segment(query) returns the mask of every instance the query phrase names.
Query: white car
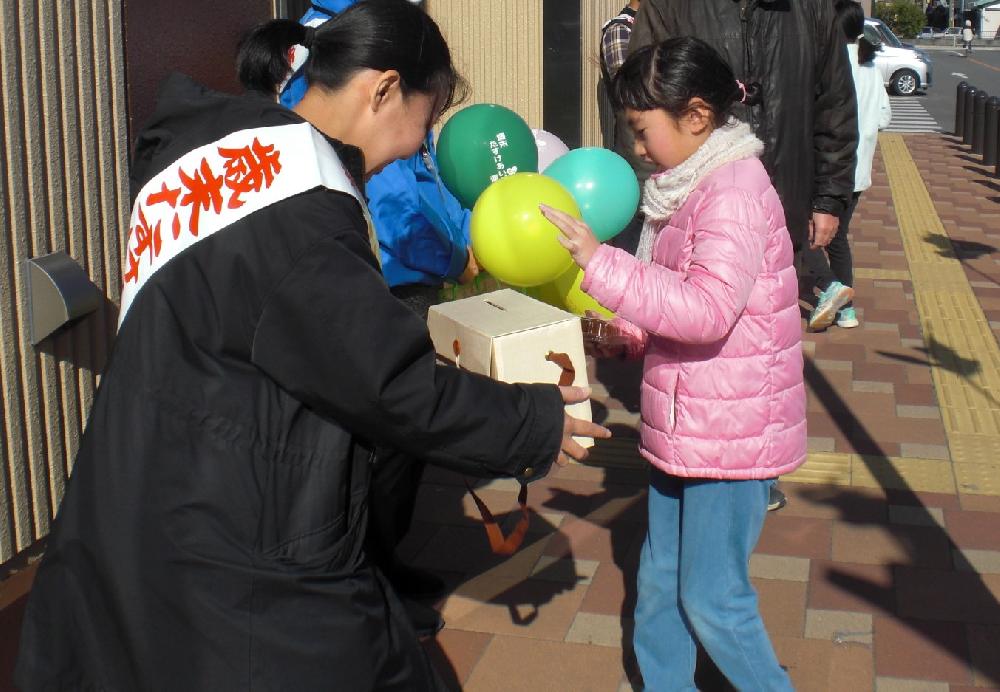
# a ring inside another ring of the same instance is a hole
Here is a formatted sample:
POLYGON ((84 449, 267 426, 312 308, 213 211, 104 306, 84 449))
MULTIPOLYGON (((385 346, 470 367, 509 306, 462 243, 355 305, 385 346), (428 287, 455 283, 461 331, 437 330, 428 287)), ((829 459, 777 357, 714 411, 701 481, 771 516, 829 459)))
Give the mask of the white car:
POLYGON ((883 21, 872 18, 866 18, 864 32, 866 38, 880 48, 874 59, 875 64, 881 73, 885 84, 893 94, 906 96, 915 94, 919 90, 925 90, 932 85, 932 67, 930 57, 925 51, 900 41, 883 21))

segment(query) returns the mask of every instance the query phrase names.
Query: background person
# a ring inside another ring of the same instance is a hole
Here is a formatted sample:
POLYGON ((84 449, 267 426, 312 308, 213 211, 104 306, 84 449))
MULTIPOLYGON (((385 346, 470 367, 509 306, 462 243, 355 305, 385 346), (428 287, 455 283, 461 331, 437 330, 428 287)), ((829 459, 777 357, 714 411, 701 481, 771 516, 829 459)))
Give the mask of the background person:
POLYGON ((632 0, 621 11, 618 15, 603 25, 601 37, 601 67, 606 83, 610 84, 611 79, 626 59, 632 28, 635 21, 636 14, 640 7, 642 0, 632 0))
MULTIPOLYGON (((598 85, 598 106, 604 147, 613 150, 617 149, 615 138, 618 114, 616 114, 608 96, 608 88, 614 75, 626 59, 632 29, 637 12, 641 5, 641 0, 631 0, 618 14, 603 25, 601 31, 601 50, 600 57, 601 79, 598 85)), ((613 245, 634 253, 636 249, 643 222, 641 210, 637 210, 634 216, 625 227, 609 242, 613 245)))
POLYGON ((853 260, 848 236, 850 223, 862 192, 871 187, 872 164, 878 141, 878 131, 890 125, 892 114, 890 101, 879 72, 873 62, 877 48, 864 37, 864 13, 861 5, 853 0, 837 0, 837 19, 846 41, 857 96, 859 137, 855 178, 855 189, 850 203, 841 215, 837 232, 827 247, 808 251, 808 263, 820 292, 817 305, 808 318, 808 328, 814 331, 825 329, 835 322, 840 328, 853 328, 859 325, 856 312, 850 301, 844 301, 843 296, 853 296, 853 260))

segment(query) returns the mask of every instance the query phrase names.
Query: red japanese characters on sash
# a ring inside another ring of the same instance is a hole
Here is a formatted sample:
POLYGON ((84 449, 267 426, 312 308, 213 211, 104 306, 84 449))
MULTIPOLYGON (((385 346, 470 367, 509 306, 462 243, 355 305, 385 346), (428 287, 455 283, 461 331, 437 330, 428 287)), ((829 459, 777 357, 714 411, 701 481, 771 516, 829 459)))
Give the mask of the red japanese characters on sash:
POLYGON ((148 182, 140 191, 131 214, 129 236, 123 264, 123 289, 118 324, 120 328, 136 295, 153 274, 183 250, 255 212, 287 198, 318 187, 344 192, 357 199, 369 225, 369 239, 378 258, 377 245, 363 197, 327 140, 308 123, 242 130, 187 153, 148 182))

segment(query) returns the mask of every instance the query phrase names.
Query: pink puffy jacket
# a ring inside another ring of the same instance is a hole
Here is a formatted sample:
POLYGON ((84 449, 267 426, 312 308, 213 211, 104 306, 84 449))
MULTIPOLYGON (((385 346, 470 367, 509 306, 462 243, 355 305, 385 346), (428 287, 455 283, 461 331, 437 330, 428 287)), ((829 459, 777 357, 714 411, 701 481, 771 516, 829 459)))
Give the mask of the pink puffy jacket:
POLYGON ((587 265, 582 288, 618 316, 616 323, 630 338, 632 355, 645 354, 641 399, 641 454, 664 472, 683 477, 722 479, 766 479, 788 473, 801 464, 806 457, 806 407, 797 284, 792 249, 779 199, 759 159, 750 158, 724 164, 703 179, 659 232, 653 250, 653 262, 648 265, 621 250, 603 244, 587 265))

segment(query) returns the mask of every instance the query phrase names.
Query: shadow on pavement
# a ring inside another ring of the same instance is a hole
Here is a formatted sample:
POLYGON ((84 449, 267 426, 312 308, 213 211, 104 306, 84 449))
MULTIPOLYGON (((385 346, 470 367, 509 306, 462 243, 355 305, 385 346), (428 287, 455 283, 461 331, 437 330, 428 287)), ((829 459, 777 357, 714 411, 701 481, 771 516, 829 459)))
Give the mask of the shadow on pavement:
MULTIPOLYGON (((827 581, 869 603, 877 610, 891 616, 925 639, 984 676, 992 676, 994 684, 1000 681, 998 670, 976 667, 964 638, 941 636, 934 623, 945 619, 966 624, 1000 624, 1000 604, 977 571, 956 571, 954 562, 961 553, 948 532, 934 521, 924 502, 892 465, 870 433, 808 356, 805 361, 805 380, 830 414, 831 419, 856 448, 878 450, 875 454, 866 453, 861 458, 885 491, 890 502, 924 509, 928 522, 921 526, 930 543, 944 545, 952 564, 940 570, 939 593, 927 593, 925 601, 915 573, 916 569, 927 566, 915 543, 908 537, 910 527, 889 524, 886 529, 909 559, 888 565, 892 572, 892 583, 884 585, 837 567, 830 567, 823 576, 827 581), (898 595, 904 581, 909 593, 922 606, 911 611, 900 606, 898 595), (959 602, 975 606, 949 612, 948 605, 959 602), (948 587, 960 584, 961 593, 948 593, 948 587), (956 575, 950 582, 945 582, 945 575, 956 575)), ((801 491, 804 497, 839 509, 841 522, 875 525, 870 513, 856 511, 872 499, 850 489, 832 492, 827 487, 801 491)), ((936 353, 934 344, 928 352, 936 353)))
POLYGON ((982 370, 980 361, 963 357, 950 347, 937 341, 933 335, 927 337, 927 346, 915 349, 926 354, 927 360, 879 350, 875 352, 890 359, 917 365, 938 367, 961 376, 967 383, 992 402, 995 406, 1000 407, 1000 403, 990 391, 984 388, 971 378, 982 370))
POLYGON ((996 252, 997 248, 991 245, 972 241, 960 240, 940 235, 926 235, 924 241, 936 247, 940 256, 949 258, 953 257, 960 260, 965 259, 975 259, 996 252))

